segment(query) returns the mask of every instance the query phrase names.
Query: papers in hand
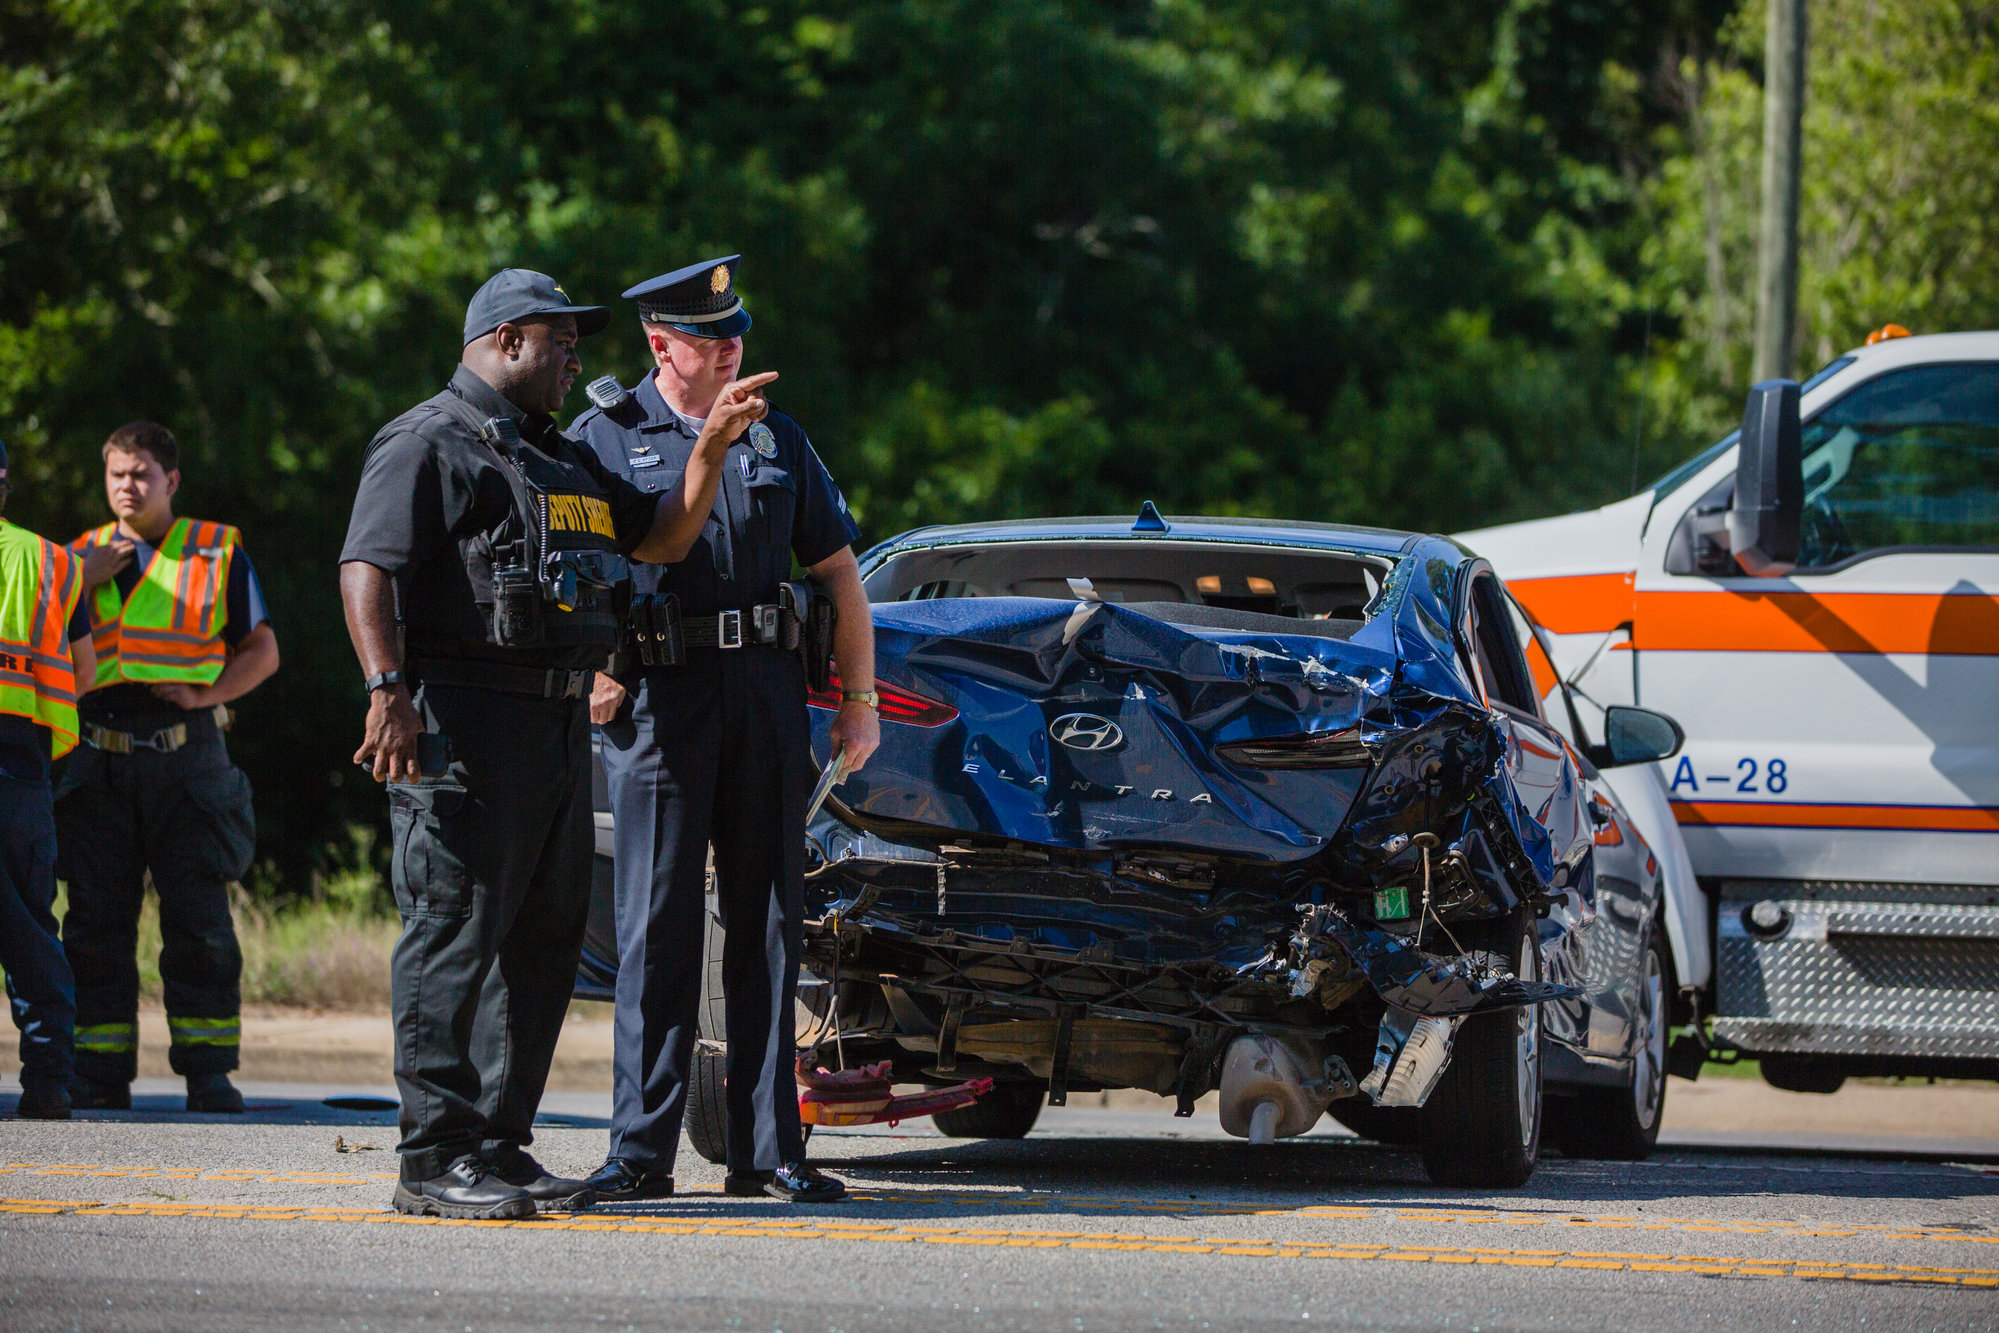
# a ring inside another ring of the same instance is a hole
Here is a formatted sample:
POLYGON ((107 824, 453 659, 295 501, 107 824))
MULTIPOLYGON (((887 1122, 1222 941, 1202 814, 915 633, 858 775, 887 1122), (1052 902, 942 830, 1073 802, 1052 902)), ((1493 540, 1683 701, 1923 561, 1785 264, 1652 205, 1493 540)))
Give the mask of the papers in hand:
POLYGON ((834 754, 824 766, 813 791, 805 815, 805 822, 809 825, 820 809, 833 787, 839 784, 846 775, 846 755, 843 749, 834 754))

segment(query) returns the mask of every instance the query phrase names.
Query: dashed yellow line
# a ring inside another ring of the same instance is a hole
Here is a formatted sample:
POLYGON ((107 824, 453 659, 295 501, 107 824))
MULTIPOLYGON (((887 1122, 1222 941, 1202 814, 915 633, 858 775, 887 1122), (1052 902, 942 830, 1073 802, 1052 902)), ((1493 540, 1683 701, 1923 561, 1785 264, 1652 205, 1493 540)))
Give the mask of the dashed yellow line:
POLYGON ((1084 1250, 1117 1253, 1480 1265, 1617 1272, 1855 1281, 1999 1288, 1999 1269, 1852 1263, 1839 1261, 1591 1251, 1429 1247, 1362 1241, 1317 1242, 1156 1235, 1122 1232, 1034 1231, 944 1227, 851 1220, 756 1219, 699 1221, 582 1214, 549 1215, 521 1221, 475 1221, 408 1216, 372 1209, 230 1204, 65 1202, 0 1198, 0 1214, 313 1222, 667 1235, 1084 1250))

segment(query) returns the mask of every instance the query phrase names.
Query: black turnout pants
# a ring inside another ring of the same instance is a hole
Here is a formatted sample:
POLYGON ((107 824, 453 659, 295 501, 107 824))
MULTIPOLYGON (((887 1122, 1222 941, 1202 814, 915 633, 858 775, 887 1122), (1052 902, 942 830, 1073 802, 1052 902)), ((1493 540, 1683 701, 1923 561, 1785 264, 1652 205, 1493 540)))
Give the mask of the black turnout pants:
POLYGON ((55 888, 56 831, 48 780, 28 781, 0 776, 0 968, 4 968, 12 1018, 20 1033, 21 1079, 25 1090, 66 1084, 72 1072, 72 1033, 75 1013, 74 982, 51 909, 55 888))
POLYGON ((531 1143, 534 1120, 574 983, 587 919, 593 837, 587 700, 533 698, 487 690, 424 685, 415 700, 427 729, 449 737, 456 757, 445 778, 389 785, 394 841, 392 883, 404 925, 391 964, 396 1076, 401 1096, 402 1164, 408 1181, 435 1177, 466 1153, 492 1154, 531 1143))
POLYGON ((803 815, 812 779, 803 671, 795 654, 766 648, 692 650, 686 665, 647 672, 617 718, 602 728, 604 761, 616 825, 615 887, 618 943, 611 1154, 671 1172, 684 1116, 701 989, 706 857, 712 841, 719 915, 726 932, 723 969, 727 1032, 703 1035, 727 1040, 727 1164, 732 1171, 769 1170, 805 1157, 795 1083, 795 996, 802 940, 803 815))
POLYGON ((189 743, 168 755, 143 748, 121 756, 80 744, 72 753, 57 785, 58 874, 68 884, 68 909, 61 936, 77 981, 76 1071, 100 1083, 130 1083, 137 1071, 137 930, 148 871, 158 897, 162 943, 159 963, 170 1035, 170 1066, 181 1075, 227 1072, 239 1067, 241 955, 230 912, 228 884, 247 873, 254 850, 254 819, 249 779, 231 763, 221 733, 209 715, 188 714, 189 743))

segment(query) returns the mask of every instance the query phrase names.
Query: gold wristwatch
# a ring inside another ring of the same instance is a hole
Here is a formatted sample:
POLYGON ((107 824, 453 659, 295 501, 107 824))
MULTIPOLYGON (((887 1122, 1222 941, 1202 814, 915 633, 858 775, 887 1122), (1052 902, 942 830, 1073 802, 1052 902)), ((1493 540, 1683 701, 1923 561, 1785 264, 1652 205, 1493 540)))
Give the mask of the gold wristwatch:
POLYGON ((849 701, 862 702, 879 713, 880 707, 880 697, 877 691, 872 689, 865 691, 842 690, 842 701, 849 701))

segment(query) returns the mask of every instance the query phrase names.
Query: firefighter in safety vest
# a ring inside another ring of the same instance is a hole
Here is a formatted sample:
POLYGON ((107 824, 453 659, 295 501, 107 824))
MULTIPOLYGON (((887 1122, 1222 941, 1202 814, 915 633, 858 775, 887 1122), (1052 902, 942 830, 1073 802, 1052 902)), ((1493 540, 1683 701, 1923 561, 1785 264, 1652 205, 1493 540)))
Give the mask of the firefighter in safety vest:
POLYGON ((56 814, 69 907, 62 934, 77 980, 75 1104, 80 1108, 127 1109, 137 1061, 137 930, 147 872, 158 896, 162 937, 161 967, 173 1070, 186 1078, 189 1111, 241 1112, 244 1101, 227 1076, 239 1063, 241 954, 231 920, 227 885, 247 872, 255 843, 248 778, 231 764, 222 733, 228 705, 275 673, 280 659, 256 577, 236 528, 174 516, 171 499, 181 484, 177 441, 162 425, 135 421, 116 430, 103 447, 107 500, 117 521, 77 537, 96 662, 93 690, 79 703, 81 743, 58 784, 56 814))
MULTIPOLYGON (((50 763, 77 745, 76 699, 94 673, 87 622, 80 613, 81 565, 67 550, 0 518, 0 958, 14 1022, 19 1027, 22 1095, 16 1113, 27 1119, 68 1119, 75 989, 51 909, 55 890, 56 835, 50 783, 50 763)), ((0 511, 10 496, 7 451, 0 443, 0 511)))

